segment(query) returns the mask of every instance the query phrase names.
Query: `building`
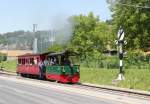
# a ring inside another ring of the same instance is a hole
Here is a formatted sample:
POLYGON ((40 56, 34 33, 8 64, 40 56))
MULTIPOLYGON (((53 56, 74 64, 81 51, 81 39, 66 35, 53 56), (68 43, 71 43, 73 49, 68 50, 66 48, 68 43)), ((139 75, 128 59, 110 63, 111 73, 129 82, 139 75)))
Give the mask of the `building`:
POLYGON ((33 53, 33 51, 31 50, 0 50, 0 53, 6 54, 7 56, 7 60, 13 60, 17 59, 17 56, 27 54, 33 53))

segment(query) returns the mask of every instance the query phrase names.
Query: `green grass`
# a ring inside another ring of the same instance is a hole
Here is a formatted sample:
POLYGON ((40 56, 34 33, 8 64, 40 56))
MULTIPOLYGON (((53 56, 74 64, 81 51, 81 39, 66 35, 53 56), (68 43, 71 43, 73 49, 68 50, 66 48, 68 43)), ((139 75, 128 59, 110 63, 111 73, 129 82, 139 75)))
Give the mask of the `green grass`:
POLYGON ((118 82, 120 83, 114 84, 114 80, 116 79, 118 74, 118 70, 116 69, 101 69, 85 68, 81 68, 80 73, 81 77, 80 81, 83 82, 91 83, 96 84, 105 85, 109 85, 121 87, 132 89, 137 89, 141 90, 150 91, 150 70, 148 69, 126 69, 125 72, 125 80, 118 82))
MULTIPOLYGON (((116 84, 114 84, 114 80, 117 78, 119 70, 117 69, 104 69, 96 68, 98 69, 93 68, 89 68, 81 67, 80 70, 80 81, 83 82, 91 83, 96 84, 104 85, 108 85, 122 87, 132 89, 137 89, 141 90, 150 91, 150 69, 126 69, 125 72, 125 80, 122 81, 116 84)), ((5 61, 1 63, 0 62, 0 67, 2 64, 4 68, 8 71, 16 72, 16 61, 5 61)))
POLYGON ((13 72, 16 72, 16 67, 17 63, 16 60, 11 60, 13 61, 2 61, 0 64, 0 68, 1 66, 4 67, 5 70, 13 72))
POLYGON ((138 89, 143 90, 150 91, 150 69, 129 69, 124 72, 126 72, 125 75, 125 79, 126 77, 125 81, 122 81, 121 84, 120 82, 118 86, 132 89, 138 89))
POLYGON ((80 79, 81 77, 80 81, 83 82, 85 82, 97 84, 103 84, 112 85, 112 80, 116 78, 117 74, 117 70, 115 69, 113 70, 109 69, 105 70, 107 69, 100 69, 86 68, 82 68, 81 66, 80 71, 80 77, 81 75, 80 79))

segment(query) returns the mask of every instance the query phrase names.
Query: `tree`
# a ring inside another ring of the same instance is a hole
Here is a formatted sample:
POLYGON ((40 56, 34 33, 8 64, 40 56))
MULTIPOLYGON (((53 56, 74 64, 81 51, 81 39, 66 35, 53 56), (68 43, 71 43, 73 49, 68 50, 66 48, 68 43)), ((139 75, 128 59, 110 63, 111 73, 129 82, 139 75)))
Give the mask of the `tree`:
POLYGON ((72 19, 74 22, 74 26, 73 35, 71 41, 72 47, 74 47, 74 50, 79 52, 82 56, 87 57, 91 57, 94 53, 95 52, 100 52, 104 51, 109 40, 109 38, 113 37, 110 31, 112 29, 104 22, 102 22, 100 21, 98 16, 94 16, 94 15, 91 11, 88 15, 84 15, 80 14, 79 16, 73 16, 72 19))
POLYGON ((113 13, 112 17, 113 19, 113 23, 114 31, 116 34, 120 26, 124 27, 127 43, 128 41, 127 48, 134 49, 138 49, 147 50, 149 48, 150 51, 150 24, 149 26, 150 20, 150 8, 146 8, 145 6, 149 6, 150 5, 150 1, 148 0, 114 0, 114 2, 110 2, 113 0, 107 0, 110 5, 112 13, 113 13))
POLYGON ((66 47, 60 44, 54 44, 54 45, 49 47, 48 50, 50 52, 59 52, 64 51, 66 47))

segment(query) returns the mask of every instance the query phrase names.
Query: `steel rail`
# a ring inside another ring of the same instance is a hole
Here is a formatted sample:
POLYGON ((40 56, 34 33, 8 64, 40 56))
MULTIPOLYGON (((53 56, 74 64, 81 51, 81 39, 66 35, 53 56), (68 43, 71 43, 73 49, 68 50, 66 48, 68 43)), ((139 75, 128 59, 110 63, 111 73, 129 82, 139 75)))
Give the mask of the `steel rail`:
POLYGON ((90 89, 96 91, 104 92, 117 95, 128 96, 141 99, 150 100, 150 93, 148 93, 141 91, 133 91, 129 89, 130 90, 126 90, 118 88, 119 89, 115 88, 107 87, 98 86, 90 85, 82 83, 80 83, 76 86, 79 86, 81 88, 87 89, 85 88, 90 89))

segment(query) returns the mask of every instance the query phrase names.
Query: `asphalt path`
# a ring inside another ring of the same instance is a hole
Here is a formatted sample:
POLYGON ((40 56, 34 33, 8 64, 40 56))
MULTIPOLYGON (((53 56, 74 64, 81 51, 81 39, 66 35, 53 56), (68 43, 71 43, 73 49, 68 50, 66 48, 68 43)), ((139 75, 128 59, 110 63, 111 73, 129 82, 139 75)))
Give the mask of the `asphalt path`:
MULTIPOLYGON (((8 77, 7 79, 0 78, 0 104, 116 104, 118 103, 110 100, 102 99, 91 96, 84 95, 77 93, 73 93, 68 91, 52 88, 47 88, 36 86, 32 86, 32 84, 28 84, 12 81, 10 76, 10 81, 8 77)), ((24 79, 19 79, 22 80, 24 79)))

